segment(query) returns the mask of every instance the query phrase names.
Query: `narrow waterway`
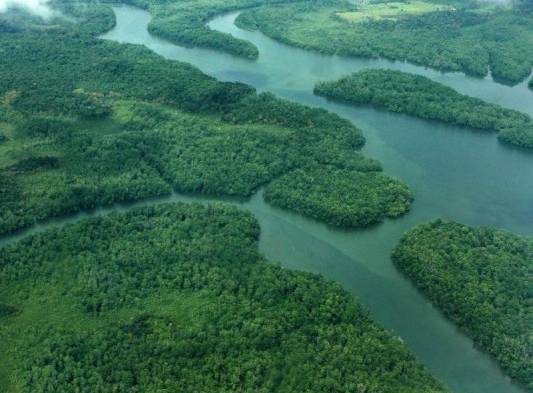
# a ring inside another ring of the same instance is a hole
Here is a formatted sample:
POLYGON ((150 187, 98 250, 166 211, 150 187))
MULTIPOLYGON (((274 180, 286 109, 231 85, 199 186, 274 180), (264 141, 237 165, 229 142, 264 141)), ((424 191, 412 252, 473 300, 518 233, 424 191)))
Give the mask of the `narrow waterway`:
MULTIPOLYGON (((102 37, 115 41, 142 44, 167 58, 188 62, 219 79, 245 82, 258 88, 305 104, 323 107, 351 120, 364 131, 367 141, 364 152, 384 163, 385 171, 406 181, 415 194, 416 200, 410 213, 401 219, 391 220, 367 230, 340 231, 301 216, 265 205, 261 191, 246 201, 228 201, 252 212, 258 219, 262 229, 260 249, 270 259, 287 267, 319 273, 344 285, 369 309, 376 320, 404 340, 426 366, 455 393, 518 393, 524 390, 512 384, 490 357, 473 347, 472 342, 443 317, 392 265, 389 254, 403 232, 418 224, 439 217, 452 219, 471 225, 490 225, 533 236, 533 155, 498 144, 495 135, 457 128, 366 108, 354 108, 329 102, 312 94, 315 81, 333 79, 358 69, 372 67, 392 68, 423 74, 468 94, 533 114, 533 93, 522 84, 512 88, 494 83, 490 78, 476 79, 459 74, 444 74, 403 63, 326 56, 282 45, 257 32, 246 32, 234 27, 235 13, 216 18, 210 23, 211 27, 251 41, 261 50, 259 61, 248 61, 210 50, 184 48, 151 36, 147 31, 150 15, 139 9, 124 6, 114 8, 117 18, 117 27, 102 37)), ((126 209, 132 206, 116 206, 47 223, 15 236, 0 241, 0 245, 48 227, 76 221, 88 215, 126 209)), ((164 201, 209 201, 205 198, 174 195, 172 197, 139 203, 146 204, 164 201)))

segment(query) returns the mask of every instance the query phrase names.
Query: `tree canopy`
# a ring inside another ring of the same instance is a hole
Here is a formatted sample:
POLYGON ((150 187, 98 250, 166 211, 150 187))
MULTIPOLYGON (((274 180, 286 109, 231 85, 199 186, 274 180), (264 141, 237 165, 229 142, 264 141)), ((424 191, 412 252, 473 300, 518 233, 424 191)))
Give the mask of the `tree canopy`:
POLYGON ((335 167, 317 166, 299 169, 284 175, 270 183, 266 188, 264 196, 266 201, 276 206, 287 208, 333 225, 343 227, 364 227, 381 222, 385 217, 392 218, 397 217, 409 211, 412 196, 408 188, 401 182, 376 171, 371 162, 362 161, 358 167, 340 169, 335 167))
POLYGON ((390 70, 370 69, 357 72, 333 82, 320 82, 315 87, 314 92, 319 95, 353 104, 368 104, 391 111, 415 116, 425 119, 437 120, 457 125, 497 132, 500 141, 513 145, 529 149, 533 148, 533 120, 527 115, 517 111, 504 108, 498 105, 485 102, 480 99, 460 94, 453 89, 423 76, 390 70))
POLYGON ((531 305, 531 285, 533 278, 533 240, 493 228, 473 228, 457 223, 438 220, 428 224, 419 226, 410 231, 403 237, 393 253, 393 261, 446 315, 471 336, 476 344, 493 355, 513 379, 524 384, 529 389, 533 389, 533 372, 531 323, 533 316, 531 305))
POLYGON ((444 392, 443 388, 420 364, 402 342, 377 325, 351 295, 339 286, 315 275, 287 270, 266 262, 257 250, 259 226, 250 214, 224 205, 166 204, 90 219, 59 229, 52 229, 0 249, 0 354, 2 361, 1 391, 34 393, 59 392, 121 393, 165 391, 196 392, 200 391, 295 392, 309 391, 407 393, 444 392))

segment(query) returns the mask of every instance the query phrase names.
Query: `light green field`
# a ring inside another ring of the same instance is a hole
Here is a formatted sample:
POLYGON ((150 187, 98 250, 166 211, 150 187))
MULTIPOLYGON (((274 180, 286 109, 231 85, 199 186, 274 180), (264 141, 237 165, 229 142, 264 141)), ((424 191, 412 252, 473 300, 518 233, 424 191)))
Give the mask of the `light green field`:
POLYGON ((337 15, 346 20, 353 22, 361 22, 369 20, 396 20, 398 17, 410 15, 419 15, 431 12, 454 10, 454 7, 446 5, 432 3, 428 3, 423 1, 413 1, 409 2, 396 2, 373 4, 368 3, 359 5, 357 11, 343 12, 338 12, 337 15))

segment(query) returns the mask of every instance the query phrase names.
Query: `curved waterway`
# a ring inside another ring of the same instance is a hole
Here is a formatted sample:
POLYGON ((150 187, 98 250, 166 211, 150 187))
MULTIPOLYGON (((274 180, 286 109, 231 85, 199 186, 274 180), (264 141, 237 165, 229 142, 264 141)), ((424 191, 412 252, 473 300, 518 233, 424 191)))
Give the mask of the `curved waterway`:
MULTIPOLYGON (((524 83, 514 87, 496 84, 489 78, 477 79, 458 74, 446 74, 403 63, 327 56, 282 45, 257 32, 248 32, 237 29, 233 23, 237 13, 220 16, 210 22, 210 27, 251 41, 261 50, 258 61, 248 61, 211 50, 181 47, 152 36, 146 31, 151 16, 146 12, 132 7, 122 6, 114 8, 117 19, 116 27, 101 38, 144 45, 167 58, 188 62, 219 79, 246 82, 261 91, 270 91, 280 96, 313 106, 320 106, 351 120, 364 131, 367 141, 364 152, 384 163, 385 171, 406 181, 414 192, 416 198, 411 212, 401 219, 391 220, 367 230, 341 231, 301 216, 269 206, 263 200, 261 191, 248 200, 226 200, 253 213, 261 224, 260 251, 270 259, 290 268, 319 273, 344 285, 370 310, 375 320, 403 339, 425 365, 455 393, 516 393, 525 391, 511 383, 490 357, 473 347, 472 341, 449 322, 395 269, 390 259, 391 250, 405 231, 420 223, 439 217, 451 219, 471 225, 490 225, 533 236, 533 155, 498 144, 495 134, 486 134, 375 110, 367 107, 355 108, 329 102, 312 94, 312 89, 316 81, 333 79, 362 68, 376 67, 396 69, 422 74, 465 93, 512 108, 533 114, 533 94, 524 83)), ((129 209, 132 205, 97 210, 47 222, 18 235, 3 239, 0 244, 5 244, 37 231, 75 221, 87 216, 129 209)), ((132 206, 171 201, 211 201, 207 198, 175 195, 170 197, 138 203, 132 206)))

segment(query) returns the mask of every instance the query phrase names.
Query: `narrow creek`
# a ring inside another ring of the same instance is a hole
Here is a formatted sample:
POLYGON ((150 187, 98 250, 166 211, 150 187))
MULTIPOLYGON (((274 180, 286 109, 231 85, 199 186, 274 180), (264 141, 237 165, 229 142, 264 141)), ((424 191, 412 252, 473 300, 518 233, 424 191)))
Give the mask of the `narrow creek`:
MULTIPOLYGON (((455 393, 516 393, 525 391, 512 384, 490 357, 474 347, 472 341, 441 315, 394 267, 390 259, 390 252, 403 233, 417 224, 439 217, 456 220, 470 225, 490 225, 533 236, 533 155, 500 145, 494 134, 487 134, 384 112, 365 107, 355 108, 329 102, 312 94, 312 89, 316 81, 334 79, 359 69, 373 67, 397 69, 422 74, 465 93, 508 107, 533 114, 533 95, 525 83, 512 87, 496 84, 489 78, 477 79, 454 73, 446 74, 405 63, 329 56, 293 48, 276 42, 258 32, 241 31, 233 23, 238 13, 225 14, 209 22, 210 27, 251 41, 261 50, 258 61, 248 61, 215 51, 196 48, 184 48, 152 36, 146 31, 151 16, 145 11, 127 6, 113 7, 117 18, 116 27, 101 38, 144 45, 167 58, 190 63, 218 79, 245 82, 255 87, 304 104, 322 107, 349 119, 362 129, 367 139, 365 153, 381 161, 386 172, 407 182, 415 194, 416 199, 411 212, 403 218, 392 220, 366 230, 338 230, 296 214, 271 207, 264 202, 261 190, 248 200, 225 200, 253 213, 261 224, 260 250, 271 260, 290 268, 319 273, 340 283, 351 292, 369 309, 376 320, 396 335, 400 336, 426 366, 455 393)), ((32 233, 79 220, 84 217, 129 209, 133 206, 172 201, 207 202, 216 199, 175 194, 170 197, 123 206, 119 205, 48 222, 16 235, 0 240, 0 245, 10 243, 32 233)))

